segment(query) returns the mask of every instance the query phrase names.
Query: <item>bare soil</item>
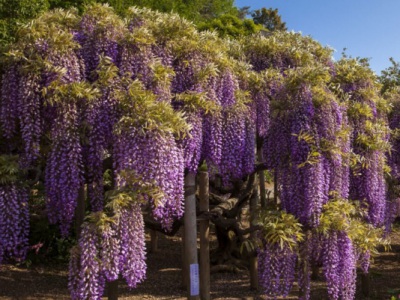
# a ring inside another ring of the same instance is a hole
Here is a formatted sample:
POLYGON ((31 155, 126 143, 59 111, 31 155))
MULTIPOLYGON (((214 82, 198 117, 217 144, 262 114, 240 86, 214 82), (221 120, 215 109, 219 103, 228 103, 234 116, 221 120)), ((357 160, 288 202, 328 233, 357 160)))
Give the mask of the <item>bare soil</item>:
MULTIPOLYGON (((182 248, 180 234, 174 237, 167 237, 160 234, 158 243, 159 251, 154 253, 148 253, 147 259, 148 269, 146 281, 133 290, 129 290, 123 281, 119 282, 121 299, 131 300, 152 299, 174 299, 181 300, 186 299, 186 293, 182 285, 182 274, 181 270, 182 248)), ((46 264, 42 265, 32 265, 28 268, 11 265, 0 265, 0 300, 13 299, 13 300, 50 299, 62 300, 70 298, 67 287, 67 280, 68 268, 67 264, 46 264)), ((370 271, 370 296, 365 298, 360 291, 360 284, 358 284, 356 299, 388 300, 392 297, 400 300, 400 229, 396 229, 392 234, 392 249, 388 252, 384 252, 375 258, 370 271)), ((234 274, 230 273, 216 273, 211 275, 211 299, 261 300, 270 298, 263 296, 261 291, 257 291, 249 289, 249 277, 247 272, 234 274)), ((320 300, 327 299, 325 285, 322 279, 312 282, 311 300, 320 300)), ((287 299, 297 299, 298 290, 295 285, 291 294, 287 299)), ((150 248, 150 241, 149 234, 147 234, 147 244, 150 248)))

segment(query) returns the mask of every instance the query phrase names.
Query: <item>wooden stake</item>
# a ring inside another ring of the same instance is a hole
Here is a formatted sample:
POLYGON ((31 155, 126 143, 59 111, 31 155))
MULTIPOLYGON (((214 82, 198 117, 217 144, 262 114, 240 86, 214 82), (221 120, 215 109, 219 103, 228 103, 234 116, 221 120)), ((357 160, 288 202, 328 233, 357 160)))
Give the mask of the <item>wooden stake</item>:
POLYGON ((158 234, 156 230, 150 230, 151 244, 151 245, 150 249, 151 253, 156 253, 158 250, 158 234))
POLYGON ((187 270, 188 283, 187 290, 187 299, 192 300, 199 300, 199 269, 197 253, 197 239, 196 216, 196 181, 195 183, 196 173, 188 173, 185 177, 185 208, 184 221, 185 257, 186 264, 187 270))
POLYGON ((184 225, 180 228, 182 228, 182 266, 182 287, 185 289, 187 289, 188 285, 188 274, 186 258, 185 253, 185 227, 184 225))
POLYGON ((114 280, 116 281, 109 282, 107 283, 108 295, 108 300, 118 300, 118 280, 114 280))
POLYGON ((278 206, 278 172, 275 168, 274 173, 274 196, 273 194, 274 201, 274 205, 278 206))
MULTIPOLYGON (((250 288, 256 290, 258 289, 258 266, 257 257, 253 254, 250 259, 250 288)), ((258 188, 255 184, 255 186, 253 190, 253 194, 250 200, 250 226, 253 224, 256 218, 257 205, 259 200, 258 188)), ((255 239, 256 232, 252 232, 250 236, 252 238, 250 239, 255 239)))
MULTIPOLYGON (((207 220, 200 220, 199 224, 200 242, 200 296, 201 300, 210 300, 210 249, 209 234, 210 226, 208 218, 207 220)), ((209 179, 208 172, 201 171, 199 174, 199 186, 200 208, 200 212, 209 212, 209 179)))
POLYGON ((81 232, 81 227, 83 223, 85 215, 85 204, 86 200, 85 185, 81 185, 83 186, 79 189, 79 192, 77 200, 77 206, 75 212, 76 219, 75 220, 75 230, 77 238, 77 240, 79 240, 81 232))
MULTIPOLYGON (((259 182, 260 189, 261 207, 264 208, 266 207, 267 203, 266 193, 265 182, 265 175, 263 170, 262 170, 258 172, 259 182)), ((262 153, 261 148, 258 148, 257 151, 258 161, 259 163, 263 162, 263 157, 262 153)))
POLYGON ((371 297, 371 285, 370 274, 368 273, 361 272, 361 290, 364 297, 369 298, 370 295, 371 297))

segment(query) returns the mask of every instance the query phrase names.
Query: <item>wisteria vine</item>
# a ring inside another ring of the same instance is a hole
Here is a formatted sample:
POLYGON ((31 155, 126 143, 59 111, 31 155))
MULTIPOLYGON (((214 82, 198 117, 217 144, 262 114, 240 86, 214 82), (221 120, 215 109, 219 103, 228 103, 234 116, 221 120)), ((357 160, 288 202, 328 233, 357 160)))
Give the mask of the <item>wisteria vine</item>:
POLYGON ((0 262, 25 258, 28 247, 29 213, 28 206, 29 186, 44 182, 48 216, 51 222, 59 224, 63 236, 69 235, 79 199, 86 189, 90 210, 79 235, 79 242, 71 251, 69 286, 72 299, 100 299, 107 283, 123 277, 131 289, 145 279, 146 272, 143 209, 167 231, 183 215, 184 177, 186 173, 196 173, 200 165, 206 165, 213 179, 221 179, 222 188, 229 189, 256 171, 256 149, 262 151, 265 160, 259 164, 275 173, 280 212, 260 216, 263 229, 259 235, 258 255, 260 283, 268 297, 288 296, 297 274, 302 299, 310 299, 310 266, 322 266, 330 299, 354 299, 357 261, 361 262, 363 271, 367 272, 370 254, 376 245, 360 242, 359 232, 373 232, 371 240, 378 240, 377 228, 393 219, 398 193, 386 185, 385 174, 391 172, 395 183, 399 174, 396 134, 390 135, 389 125, 394 132, 399 126, 397 113, 387 116, 387 103, 379 94, 372 74, 358 60, 344 59, 335 63, 331 59, 332 52, 311 39, 294 33, 278 32, 266 37, 256 36, 235 41, 223 41, 210 32, 199 33, 193 25, 174 14, 165 15, 145 9, 130 8, 124 21, 109 6, 92 5, 81 16, 75 11, 56 11, 45 14, 21 30, 21 35, 9 50, 1 79, 0 117, 1 155, 17 157, 18 177, 3 171, 1 159, 0 176, 12 176, 11 180, 0 180, 0 262), (356 203, 363 214, 343 213, 343 208, 353 212, 356 203), (390 155, 390 140, 395 151, 390 155))

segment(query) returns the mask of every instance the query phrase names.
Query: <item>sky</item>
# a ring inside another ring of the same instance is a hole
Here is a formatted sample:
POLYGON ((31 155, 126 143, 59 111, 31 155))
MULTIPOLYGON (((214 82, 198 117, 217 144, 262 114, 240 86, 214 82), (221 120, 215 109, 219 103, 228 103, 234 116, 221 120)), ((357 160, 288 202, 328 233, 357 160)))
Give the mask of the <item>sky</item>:
POLYGON ((337 60, 341 57, 343 49, 346 48, 346 55, 353 57, 363 57, 370 58, 370 67, 379 75, 382 70, 390 66, 389 58, 393 57, 396 61, 400 61, 400 0, 283 0, 235 0, 236 7, 250 6, 252 10, 263 8, 277 8, 289 31, 301 32, 305 35, 309 35, 323 45, 336 49, 333 57, 337 60))

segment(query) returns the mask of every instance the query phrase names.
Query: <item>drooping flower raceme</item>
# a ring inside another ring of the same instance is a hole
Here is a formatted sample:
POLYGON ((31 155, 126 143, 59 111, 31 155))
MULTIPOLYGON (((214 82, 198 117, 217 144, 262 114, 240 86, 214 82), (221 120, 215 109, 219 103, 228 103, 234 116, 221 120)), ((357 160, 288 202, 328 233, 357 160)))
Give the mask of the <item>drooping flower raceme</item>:
POLYGON ((10 259, 14 259, 18 261, 21 261, 25 259, 28 248, 29 220, 28 194, 26 188, 20 187, 13 183, 5 185, 0 185, 0 263, 5 260, 10 259))
POLYGON ((130 132, 126 131, 117 136, 114 146, 114 160, 117 183, 120 187, 124 185, 124 179, 117 174, 124 170, 133 170, 147 182, 153 182, 159 187, 163 194, 162 199, 149 199, 150 201, 154 218, 160 222, 167 229, 171 228, 173 220, 182 216, 183 212, 183 187, 184 165, 183 154, 181 149, 179 149, 172 134, 165 134, 155 131, 154 132, 148 131, 143 133, 133 128, 130 132))

